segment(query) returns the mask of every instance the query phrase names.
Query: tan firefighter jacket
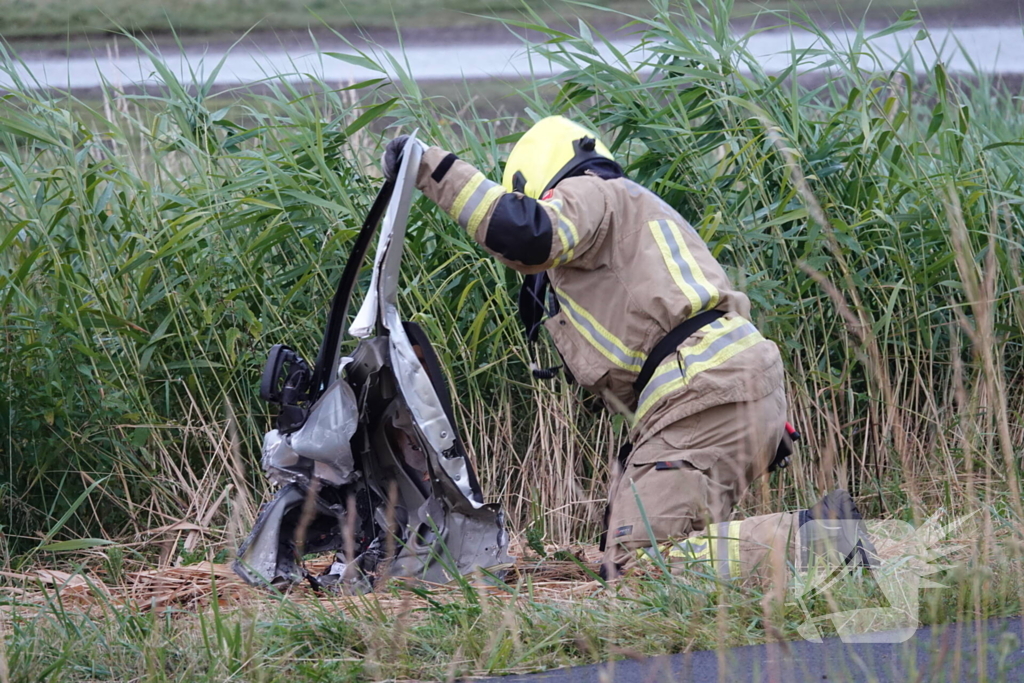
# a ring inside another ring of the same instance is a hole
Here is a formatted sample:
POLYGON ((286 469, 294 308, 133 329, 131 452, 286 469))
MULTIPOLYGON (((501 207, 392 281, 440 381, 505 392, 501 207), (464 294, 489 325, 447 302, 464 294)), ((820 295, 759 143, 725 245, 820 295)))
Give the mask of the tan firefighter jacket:
POLYGON ((470 165, 438 147, 430 147, 423 155, 416 185, 473 236, 478 243, 505 264, 524 274, 546 271, 561 309, 544 323, 570 371, 582 386, 600 395, 609 390, 636 414, 631 437, 636 447, 666 425, 719 404, 761 399, 783 383, 783 370, 777 345, 765 339, 749 321, 750 303, 746 295, 733 289, 726 275, 698 234, 682 217, 655 194, 626 178, 606 180, 590 175, 566 178, 540 200, 506 190, 470 165), (693 315, 715 308, 729 313, 697 331, 660 364, 639 398, 632 387, 649 352, 669 331, 693 315))

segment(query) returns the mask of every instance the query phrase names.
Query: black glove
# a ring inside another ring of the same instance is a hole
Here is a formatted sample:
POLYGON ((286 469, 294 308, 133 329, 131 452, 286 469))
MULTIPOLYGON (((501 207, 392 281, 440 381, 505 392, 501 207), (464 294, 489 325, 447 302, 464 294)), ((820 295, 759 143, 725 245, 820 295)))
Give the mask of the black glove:
POLYGON ((395 179, 401 163, 402 158, 402 154, 409 137, 408 135, 400 135, 389 141, 386 147, 381 161, 382 171, 386 180, 391 181, 395 179))

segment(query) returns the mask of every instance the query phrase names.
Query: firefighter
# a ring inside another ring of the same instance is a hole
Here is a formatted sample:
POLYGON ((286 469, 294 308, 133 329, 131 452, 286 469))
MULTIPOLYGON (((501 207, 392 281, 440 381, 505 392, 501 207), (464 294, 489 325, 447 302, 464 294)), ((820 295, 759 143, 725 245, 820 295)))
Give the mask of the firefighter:
MULTIPOLYGON (((495 183, 470 164, 437 147, 424 148, 416 186, 463 227, 490 255, 526 276, 520 295, 520 313, 532 342, 543 321, 572 379, 631 416, 630 444, 621 455, 610 490, 603 570, 617 572, 655 542, 665 547, 670 559, 708 561, 720 576, 734 578, 764 572, 771 549, 785 551, 788 562, 806 563, 810 552, 838 552, 845 561, 866 562, 859 514, 846 491, 833 491, 811 509, 731 521, 734 506, 754 478, 768 471, 786 437, 786 403, 783 366, 778 348, 751 324, 749 297, 736 289, 693 227, 657 195, 629 179, 596 134, 561 116, 542 118, 522 136, 509 155, 501 184, 495 183), (838 524, 804 524, 826 518, 848 521, 838 524)), ((394 179, 407 137, 398 136, 387 145, 383 160, 384 177, 394 179)))

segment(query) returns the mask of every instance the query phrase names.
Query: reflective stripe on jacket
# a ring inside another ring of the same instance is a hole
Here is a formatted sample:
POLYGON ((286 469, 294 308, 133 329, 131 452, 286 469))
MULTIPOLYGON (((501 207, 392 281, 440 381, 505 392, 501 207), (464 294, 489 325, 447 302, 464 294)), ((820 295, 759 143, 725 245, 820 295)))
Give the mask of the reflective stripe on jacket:
POLYGON ((784 382, 779 350, 749 322, 749 299, 735 289, 696 231, 675 211, 652 192, 625 178, 606 180, 586 175, 563 180, 541 201, 508 191, 448 152, 432 146, 424 154, 417 182, 419 189, 451 215, 485 249, 507 265, 525 274, 547 271, 561 310, 544 323, 573 376, 586 388, 599 394, 609 391, 637 414, 632 437, 637 445, 664 426, 713 406, 762 398, 784 382), (639 398, 632 386, 649 352, 675 326, 697 313, 715 308, 728 314, 696 332, 660 365, 639 398))

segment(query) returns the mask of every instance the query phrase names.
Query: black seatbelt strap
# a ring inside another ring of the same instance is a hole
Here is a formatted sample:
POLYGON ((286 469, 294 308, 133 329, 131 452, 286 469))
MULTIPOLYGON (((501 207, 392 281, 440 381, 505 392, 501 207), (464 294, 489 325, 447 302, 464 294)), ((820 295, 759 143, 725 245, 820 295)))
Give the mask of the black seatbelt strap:
POLYGON ((361 268, 367 251, 378 226, 385 213, 395 186, 394 181, 386 181, 379 191, 365 219, 353 246, 339 282, 330 309, 324 335, 312 373, 309 398, 311 403, 316 401, 332 381, 330 375, 335 359, 339 353, 343 326, 347 318, 347 313, 352 291, 361 268))
POLYGON ((713 310, 703 312, 686 320, 669 332, 654 348, 645 361, 639 374, 633 385, 637 396, 640 395, 663 360, 676 351, 677 347, 698 330, 725 315, 725 311, 713 310))

